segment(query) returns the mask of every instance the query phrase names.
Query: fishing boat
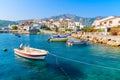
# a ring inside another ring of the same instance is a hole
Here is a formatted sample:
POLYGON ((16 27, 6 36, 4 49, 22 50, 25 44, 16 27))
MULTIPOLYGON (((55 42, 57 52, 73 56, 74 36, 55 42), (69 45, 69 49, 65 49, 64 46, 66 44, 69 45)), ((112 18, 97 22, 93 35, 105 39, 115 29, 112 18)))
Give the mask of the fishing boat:
POLYGON ((67 38, 68 36, 67 35, 52 35, 50 39, 48 40, 51 42, 65 42, 69 39, 67 38))
POLYGON ((88 43, 86 41, 82 40, 67 40, 67 42, 66 42, 68 46, 77 45, 86 45, 88 43))
POLYGON ((40 49, 32 48, 31 47, 27 47, 20 45, 20 48, 18 48, 14 49, 14 53, 22 57, 23 57, 31 59, 44 59, 45 57, 48 53, 48 51, 40 49))

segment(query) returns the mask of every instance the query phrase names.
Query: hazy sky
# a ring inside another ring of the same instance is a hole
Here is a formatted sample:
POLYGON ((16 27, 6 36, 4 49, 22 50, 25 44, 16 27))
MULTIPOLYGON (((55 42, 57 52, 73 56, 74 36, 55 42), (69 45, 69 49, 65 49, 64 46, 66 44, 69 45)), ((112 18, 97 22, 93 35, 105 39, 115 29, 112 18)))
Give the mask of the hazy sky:
POLYGON ((120 0, 0 0, 0 19, 9 20, 14 20, 31 19, 38 19, 46 17, 48 17, 61 14, 66 14, 68 13, 73 14, 84 17, 88 17, 103 16, 108 16, 113 15, 120 16, 120 0))

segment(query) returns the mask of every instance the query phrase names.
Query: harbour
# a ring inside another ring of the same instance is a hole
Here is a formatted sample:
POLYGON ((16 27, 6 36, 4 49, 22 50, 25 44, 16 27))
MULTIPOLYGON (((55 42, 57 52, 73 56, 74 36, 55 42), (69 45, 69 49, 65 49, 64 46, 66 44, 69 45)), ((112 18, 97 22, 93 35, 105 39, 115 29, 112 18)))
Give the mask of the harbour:
POLYGON ((106 46, 99 44, 94 44, 86 46, 80 45, 71 46, 67 46, 65 42, 59 42, 61 43, 53 42, 49 42, 48 40, 50 37, 50 35, 46 34, 37 35, 37 34, 30 35, 28 34, 21 34, 21 37, 18 37, 13 34, 7 33, 1 33, 0 36, 0 61, 1 59, 0 63, 1 67, 0 68, 1 69, 0 74, 0 79, 9 80, 19 80, 17 79, 26 80, 34 80, 32 79, 39 80, 39 79, 46 80, 50 79, 55 80, 97 80, 103 79, 101 80, 111 79, 115 80, 117 79, 119 80, 120 79, 119 75, 120 69, 120 51, 119 47, 106 46), (22 43, 26 43, 26 45, 29 45, 35 48, 48 50, 50 52, 49 53, 45 58, 45 60, 34 60, 28 59, 18 56, 15 55, 13 49, 19 47, 19 45, 22 43), (9 50, 5 52, 1 49, 6 48, 9 50), (11 45, 11 47, 8 46, 11 45))
POLYGON ((120 13, 119 11, 120 7, 120 0, 58 0, 60 1, 54 0, 11 0, 0 0, 0 13, 1 11, 0 18, 0 80, 120 80, 120 22, 120 13))

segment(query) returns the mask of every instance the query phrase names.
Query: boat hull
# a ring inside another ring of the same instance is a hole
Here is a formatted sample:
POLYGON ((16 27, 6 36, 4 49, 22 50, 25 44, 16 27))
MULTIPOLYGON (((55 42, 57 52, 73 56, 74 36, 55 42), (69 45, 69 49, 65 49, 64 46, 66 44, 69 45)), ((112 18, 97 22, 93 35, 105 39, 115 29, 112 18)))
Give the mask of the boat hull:
POLYGON ((87 44, 86 41, 82 41, 76 42, 72 41, 71 43, 71 41, 67 41, 67 45, 71 46, 74 45, 86 45, 87 44))
POLYGON ((52 38, 48 41, 53 42, 65 42, 69 39, 65 38, 52 38))
POLYGON ((47 54, 43 55, 35 55, 27 54, 23 52, 19 51, 15 49, 14 50, 15 54, 25 58, 34 59, 44 59, 46 55, 47 54))

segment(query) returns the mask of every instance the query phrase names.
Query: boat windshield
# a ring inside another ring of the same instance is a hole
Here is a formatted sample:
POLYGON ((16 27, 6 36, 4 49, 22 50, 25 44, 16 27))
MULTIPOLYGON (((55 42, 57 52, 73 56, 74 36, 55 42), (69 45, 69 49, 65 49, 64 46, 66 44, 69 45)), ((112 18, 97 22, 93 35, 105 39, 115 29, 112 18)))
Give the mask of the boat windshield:
POLYGON ((19 49, 23 50, 24 49, 24 45, 22 44, 20 44, 19 49))

